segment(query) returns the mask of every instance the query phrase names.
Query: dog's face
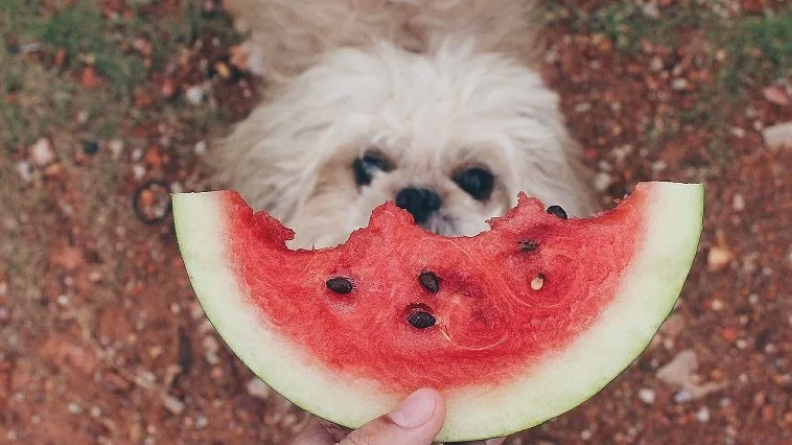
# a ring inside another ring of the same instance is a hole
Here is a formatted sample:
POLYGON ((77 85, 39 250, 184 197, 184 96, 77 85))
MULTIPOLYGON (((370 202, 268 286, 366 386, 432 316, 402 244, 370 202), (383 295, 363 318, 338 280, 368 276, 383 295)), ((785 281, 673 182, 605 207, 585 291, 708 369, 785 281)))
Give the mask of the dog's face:
POLYGON ((409 141, 399 141, 386 139, 342 147, 316 172, 316 183, 310 196, 291 219, 291 226, 297 233, 296 245, 330 245, 343 242, 352 230, 366 225, 374 208, 389 200, 412 214, 416 223, 431 231, 445 235, 473 235, 487 228, 485 220, 504 213, 510 206, 507 161, 501 157, 498 150, 490 147, 467 147, 452 145, 442 147, 420 148, 411 146, 409 141))
POLYGON ((515 202, 520 190, 551 204, 559 204, 575 215, 588 210, 566 132, 556 106, 556 96, 544 87, 536 73, 495 55, 475 53, 463 47, 442 46, 429 55, 410 54, 385 44, 368 51, 343 49, 330 54, 323 62, 289 83, 287 87, 243 122, 225 143, 226 180, 256 205, 265 208, 297 233, 291 247, 325 247, 343 242, 353 230, 366 225, 373 209, 389 199, 412 214, 417 224, 443 235, 473 235, 487 229, 486 219, 504 214, 515 202))

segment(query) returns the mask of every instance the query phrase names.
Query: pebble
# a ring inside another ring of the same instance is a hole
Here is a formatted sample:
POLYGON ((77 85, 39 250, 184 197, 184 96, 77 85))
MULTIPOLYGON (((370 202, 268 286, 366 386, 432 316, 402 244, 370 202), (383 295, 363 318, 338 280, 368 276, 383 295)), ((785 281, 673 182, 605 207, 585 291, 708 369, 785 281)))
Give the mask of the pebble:
POLYGON ((762 131, 762 135, 764 140, 767 145, 773 148, 779 148, 784 146, 788 148, 792 148, 792 122, 786 122, 763 128, 762 131))
POLYGON ((208 147, 208 145, 204 140, 197 142, 194 147, 194 153, 199 156, 202 156, 206 154, 208 147))
POLYGON ((701 407, 698 411, 696 415, 698 421, 702 423, 707 423, 710 419, 710 412, 708 408, 706 407, 701 407))
POLYGON ((33 171, 32 166, 27 161, 22 161, 16 164, 15 168, 21 179, 25 182, 31 182, 33 175, 33 171))
POLYGON ((588 102, 577 103, 574 109, 575 113, 584 113, 590 111, 592 108, 592 104, 588 102))
POLYGON ((745 207, 746 204, 744 198, 738 193, 733 196, 732 203, 733 209, 736 211, 742 211, 746 208, 745 207))
POLYGON ((271 396, 271 390, 269 386, 258 378, 252 378, 248 383, 246 387, 248 393, 253 396, 261 399, 265 400, 271 396))
POLYGON ((587 430, 583 430, 580 434, 581 439, 585 441, 586 441, 590 440, 593 436, 593 434, 590 430, 586 429, 587 430))
POLYGON ((776 86, 770 86, 772 87, 767 87, 762 90, 762 94, 767 101, 773 104, 781 106, 785 106, 789 105, 790 101, 789 97, 783 89, 776 86))
POLYGON ((186 98, 189 103, 195 106, 199 106, 203 103, 204 95, 202 90, 199 86, 191 86, 186 90, 185 95, 186 98))
POLYGON ((145 167, 139 164, 137 164, 132 167, 133 175, 136 181, 140 181, 146 174, 146 170, 145 167))
POLYGON ((652 163, 651 168, 654 173, 658 173, 663 171, 667 169, 668 165, 665 161, 659 160, 661 161, 656 161, 652 163))
POLYGON ((708 253, 707 260, 708 266, 711 271, 718 271, 722 270, 731 263, 734 257, 733 253, 728 249, 716 246, 713 246, 708 253))
POLYGON ((118 160, 123 152, 125 145, 123 140, 115 139, 109 142, 109 147, 111 155, 114 160, 118 160))
POLYGON ((687 89, 689 85, 689 83, 687 79, 681 78, 676 78, 678 79, 674 79, 671 85, 671 88, 676 91, 683 91, 687 89))
POLYGON ((653 57, 650 63, 650 70, 654 72, 658 72, 662 70, 664 66, 663 60, 658 56, 654 56, 656 57, 653 57))
POLYGON ((638 396, 641 401, 647 404, 653 404, 656 399, 656 394, 654 390, 647 388, 641 388, 638 393, 638 396))
POLYGON ((205 359, 209 365, 215 365, 219 363, 219 358, 217 354, 219 349, 219 345, 216 339, 212 336, 208 336, 203 338, 203 346, 205 350, 205 359))
POLYGON ((168 395, 163 395, 162 400, 163 406, 170 412, 175 415, 180 415, 184 411, 185 407, 184 403, 178 399, 172 396, 168 395))
POLYGON ((196 418, 195 423, 194 425, 196 429, 202 429, 208 426, 208 420, 206 416, 201 415, 196 418))
POLYGON ((77 404, 73 402, 67 405, 67 411, 72 414, 77 415, 81 414, 83 411, 82 407, 81 407, 77 404))
POLYGON ((40 138, 31 146, 30 151, 31 160, 36 166, 43 167, 53 162, 55 158, 55 156, 48 138, 40 138))
POLYGON ((688 391, 684 389, 679 391, 675 394, 673 398, 675 402, 676 403, 680 404, 689 402, 689 401, 693 400, 693 398, 692 394, 688 391))
POLYGON ((660 18, 660 11, 657 5, 653 3, 646 3, 641 7, 641 11, 644 16, 652 19, 656 19, 660 18))
POLYGON ((611 175, 605 172, 598 172, 594 178, 593 185, 596 191, 601 192, 606 191, 613 181, 611 175))

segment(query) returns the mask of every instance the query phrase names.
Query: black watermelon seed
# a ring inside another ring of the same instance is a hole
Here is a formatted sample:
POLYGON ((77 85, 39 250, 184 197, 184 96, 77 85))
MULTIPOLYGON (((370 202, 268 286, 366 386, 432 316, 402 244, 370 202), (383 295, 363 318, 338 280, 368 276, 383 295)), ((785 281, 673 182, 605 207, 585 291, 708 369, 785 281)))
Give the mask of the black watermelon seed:
POLYGON ((426 312, 422 311, 416 311, 411 313, 408 322, 414 327, 418 329, 425 329, 434 326, 436 321, 434 317, 430 314, 426 312))
POLYGON ((427 271, 420 274, 419 277, 419 281, 423 287, 427 290, 432 293, 437 293, 439 290, 439 280, 437 276, 433 273, 427 271))
POLYGON ((327 288, 336 293, 341 294, 347 294, 352 292, 353 288, 352 282, 348 279, 343 277, 330 278, 326 283, 327 288))
POLYGON ((565 210, 561 207, 557 205, 554 205, 547 208, 546 212, 553 215, 565 220, 569 218, 565 210))
POLYGON ((532 252, 538 249, 539 245, 538 241, 531 239, 529 240, 519 241, 519 246, 522 251, 527 252, 532 252))

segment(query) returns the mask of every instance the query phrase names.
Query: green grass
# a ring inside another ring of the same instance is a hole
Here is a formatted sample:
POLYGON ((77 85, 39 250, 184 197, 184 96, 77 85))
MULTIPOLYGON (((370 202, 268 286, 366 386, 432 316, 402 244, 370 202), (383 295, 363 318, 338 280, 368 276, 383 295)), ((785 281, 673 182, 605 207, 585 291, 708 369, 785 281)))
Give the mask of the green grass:
POLYGON ((186 107, 180 102, 158 102, 144 113, 132 113, 134 93, 145 85, 151 73, 162 73, 168 64, 176 60, 181 49, 191 47, 201 33, 210 32, 226 45, 237 42, 238 38, 226 18, 219 16, 210 18, 201 16, 199 2, 185 1, 180 12, 168 17, 147 17, 140 11, 153 2, 146 0, 126 2, 137 10, 130 18, 112 20, 102 16, 97 0, 80 0, 74 5, 54 9, 42 0, 0 0, 0 153, 12 153, 45 134, 60 131, 79 131, 87 137, 103 139, 114 137, 121 127, 145 120, 154 120, 163 115, 177 115, 188 122, 195 121, 207 126, 217 109, 186 107), (106 87, 90 90, 78 87, 73 80, 89 64, 107 81, 106 87), (144 64, 144 57, 132 47, 132 42, 138 37, 150 40, 152 50, 149 65, 144 64), (41 57, 31 57, 18 54, 19 45, 37 43, 42 46, 41 57), (65 52, 67 64, 63 69, 49 68, 48 62, 59 49, 65 52), (86 125, 74 125, 77 112, 87 112, 90 117, 86 125))
POLYGON ((727 57, 719 75, 722 86, 732 93, 738 93, 746 86, 765 85, 777 80, 792 78, 792 6, 778 14, 749 18, 710 33, 711 40, 727 51, 727 57))
POLYGON ((702 37, 711 55, 703 59, 704 67, 712 71, 714 81, 699 92, 693 109, 679 111, 675 123, 658 128, 650 126, 645 137, 650 145, 661 144, 664 139, 674 136, 680 126, 685 125, 709 129, 716 137, 710 151, 721 157, 723 149, 728 151, 725 140, 730 114, 752 92, 776 82, 792 79, 792 5, 776 12, 768 11, 760 16, 747 16, 728 20, 717 12, 725 3, 720 0, 712 0, 704 3, 692 0, 681 0, 662 10, 659 18, 647 17, 636 0, 617 0, 590 11, 560 7, 554 1, 547 4, 551 21, 562 21, 575 32, 606 35, 613 42, 617 57, 628 59, 639 56, 643 41, 675 50, 683 44, 679 37, 695 32, 702 37), (720 50, 726 55, 720 62, 713 55, 720 50))

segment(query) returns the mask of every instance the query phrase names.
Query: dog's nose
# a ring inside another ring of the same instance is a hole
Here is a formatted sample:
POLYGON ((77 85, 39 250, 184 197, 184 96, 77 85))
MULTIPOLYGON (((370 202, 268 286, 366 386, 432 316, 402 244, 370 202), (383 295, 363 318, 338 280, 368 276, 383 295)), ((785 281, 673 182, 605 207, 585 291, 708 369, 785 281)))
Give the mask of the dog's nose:
POLYGON ((395 201, 396 205, 401 208, 406 210, 413 215, 416 223, 421 224, 427 221, 432 213, 440 209, 442 201, 439 195, 431 189, 410 187, 400 190, 396 196, 395 201))

